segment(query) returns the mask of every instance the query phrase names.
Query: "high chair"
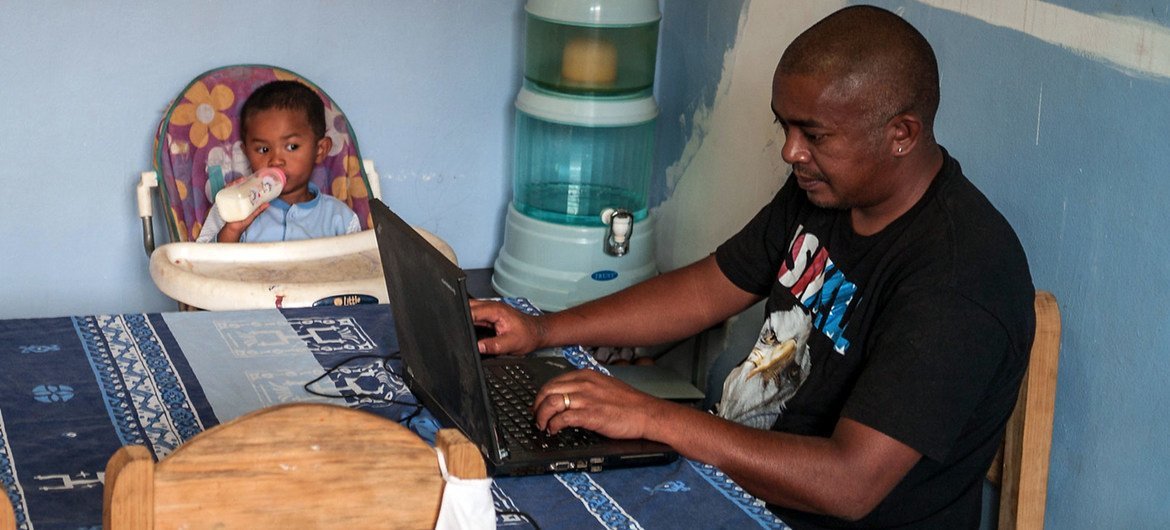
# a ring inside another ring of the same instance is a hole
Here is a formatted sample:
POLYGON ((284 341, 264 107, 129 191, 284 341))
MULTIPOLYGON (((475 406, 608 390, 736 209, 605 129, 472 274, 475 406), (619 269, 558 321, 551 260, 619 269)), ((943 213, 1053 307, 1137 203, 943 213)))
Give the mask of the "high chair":
MULTIPOLYGON (((283 68, 264 65, 234 65, 208 71, 193 79, 169 106, 157 129, 153 170, 142 173, 136 192, 145 250, 151 258, 150 273, 159 289, 185 307, 218 310, 384 302, 388 301, 369 210, 370 198, 380 198, 379 180, 372 162, 361 158, 354 133, 342 111, 323 90, 301 76, 283 68), (239 140, 239 109, 254 89, 273 80, 297 80, 314 89, 325 103, 327 134, 332 140, 332 149, 310 178, 323 193, 342 199, 360 217, 362 232, 330 238, 288 242, 249 244, 194 243, 219 189, 252 172, 239 140), (158 190, 171 243, 155 248, 152 190, 158 190)), ((453 262, 458 262, 451 247, 432 233, 415 228, 453 262)))

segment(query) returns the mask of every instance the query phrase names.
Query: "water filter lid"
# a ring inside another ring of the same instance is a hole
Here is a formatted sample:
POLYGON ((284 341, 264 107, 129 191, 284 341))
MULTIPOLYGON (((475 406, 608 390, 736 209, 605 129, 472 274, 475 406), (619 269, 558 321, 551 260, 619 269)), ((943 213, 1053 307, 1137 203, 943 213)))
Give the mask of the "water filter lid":
POLYGON ((599 127, 626 126, 644 123, 654 119, 658 113, 658 108, 652 95, 628 98, 598 98, 576 97, 532 89, 528 86, 522 86, 514 104, 518 110, 532 116, 548 121, 572 125, 599 127))
POLYGON ((577 24, 600 26, 624 26, 645 24, 655 22, 661 19, 657 0, 528 0, 525 10, 531 15, 555 21, 577 24))

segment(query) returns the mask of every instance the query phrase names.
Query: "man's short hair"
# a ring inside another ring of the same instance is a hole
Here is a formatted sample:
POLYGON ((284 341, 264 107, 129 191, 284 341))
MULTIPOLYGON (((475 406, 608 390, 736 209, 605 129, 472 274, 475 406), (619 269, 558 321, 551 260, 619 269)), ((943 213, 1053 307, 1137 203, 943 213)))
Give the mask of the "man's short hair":
POLYGON ((871 108, 866 119, 878 124, 902 112, 912 112, 921 117, 927 133, 933 136, 933 123, 939 104, 939 80, 937 60, 929 43, 917 29, 897 15, 887 10, 871 6, 850 6, 831 14, 799 35, 785 51, 778 66, 778 73, 826 75, 836 80, 834 88, 849 97, 860 97, 871 108))
POLYGON ((265 110, 276 109, 299 111, 304 113, 317 141, 325 137, 326 130, 324 104, 320 96, 312 89, 300 82, 288 80, 278 80, 263 85, 255 90, 247 99, 241 108, 240 117, 241 140, 246 140, 248 118, 257 112, 265 110))

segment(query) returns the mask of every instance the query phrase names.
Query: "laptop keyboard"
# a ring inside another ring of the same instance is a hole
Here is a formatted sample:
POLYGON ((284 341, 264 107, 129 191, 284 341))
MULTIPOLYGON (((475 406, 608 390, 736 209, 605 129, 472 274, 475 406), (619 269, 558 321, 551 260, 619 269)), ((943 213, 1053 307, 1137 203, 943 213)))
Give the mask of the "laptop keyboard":
POLYGON ((590 431, 574 428, 563 429, 554 436, 536 428, 535 421, 530 409, 537 391, 532 376, 522 365, 504 365, 485 370, 489 393, 497 415, 497 422, 502 428, 505 444, 510 447, 522 447, 531 451, 541 451, 585 447, 594 443, 600 439, 598 435, 590 431))

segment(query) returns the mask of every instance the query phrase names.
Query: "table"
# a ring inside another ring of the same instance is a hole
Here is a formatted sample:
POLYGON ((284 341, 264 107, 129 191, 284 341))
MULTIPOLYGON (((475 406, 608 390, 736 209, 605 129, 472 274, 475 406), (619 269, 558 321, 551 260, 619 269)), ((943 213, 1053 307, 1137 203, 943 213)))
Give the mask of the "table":
MULTIPOLYGON (((0 321, 0 482, 15 509, 19 529, 100 528, 104 471, 107 460, 120 445, 144 444, 160 459, 203 430, 261 407, 292 401, 328 401, 365 409, 406 424, 424 438, 432 439, 438 425, 430 414, 408 404, 416 402, 399 376, 392 316, 387 305, 222 312, 189 312, 77 316, 0 321), (346 397, 326 398, 307 392, 304 385, 340 363, 340 367, 310 389, 346 397)), ((783 522, 714 467, 683 459, 669 465, 601 472, 498 478, 491 487, 497 511, 526 513, 544 528, 786 528, 783 522)), ((499 528, 531 528, 520 515, 498 515, 499 528)), ((336 478, 333 486, 345 487, 344 478, 336 478)))

